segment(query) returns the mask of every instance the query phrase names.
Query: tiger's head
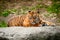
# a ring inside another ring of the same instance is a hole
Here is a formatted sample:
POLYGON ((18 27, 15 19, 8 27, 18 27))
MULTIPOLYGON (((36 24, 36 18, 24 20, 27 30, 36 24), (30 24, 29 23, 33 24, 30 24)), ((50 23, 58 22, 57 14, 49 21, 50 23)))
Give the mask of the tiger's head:
POLYGON ((26 25, 26 23, 31 25, 32 25, 32 26, 36 24, 40 23, 41 19, 40 21, 39 12, 39 11, 28 11, 27 15, 24 22, 25 22, 26 25))

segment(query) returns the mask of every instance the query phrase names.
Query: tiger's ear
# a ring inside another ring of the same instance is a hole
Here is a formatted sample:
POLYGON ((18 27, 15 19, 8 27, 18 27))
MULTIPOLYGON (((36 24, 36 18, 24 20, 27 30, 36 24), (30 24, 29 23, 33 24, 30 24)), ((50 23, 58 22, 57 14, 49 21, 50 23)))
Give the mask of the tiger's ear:
POLYGON ((31 11, 28 11, 29 14, 31 14, 31 11))
POLYGON ((32 11, 27 11, 30 13, 32 11))
POLYGON ((38 10, 37 13, 40 13, 38 10))
POLYGON ((37 9, 37 13, 40 13, 39 9, 37 9))
POLYGON ((32 11, 28 11, 28 13, 32 15, 33 14, 35 13, 32 11))

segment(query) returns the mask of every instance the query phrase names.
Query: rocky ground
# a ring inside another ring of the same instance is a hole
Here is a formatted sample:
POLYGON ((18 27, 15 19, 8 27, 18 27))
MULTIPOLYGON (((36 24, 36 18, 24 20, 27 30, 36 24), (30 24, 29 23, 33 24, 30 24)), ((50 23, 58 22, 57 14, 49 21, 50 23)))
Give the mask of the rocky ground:
POLYGON ((58 26, 52 27, 54 26, 45 26, 43 27, 27 27, 29 28, 25 27, 10 27, 4 28, 0 28, 0 40, 60 40, 60 27, 58 26))

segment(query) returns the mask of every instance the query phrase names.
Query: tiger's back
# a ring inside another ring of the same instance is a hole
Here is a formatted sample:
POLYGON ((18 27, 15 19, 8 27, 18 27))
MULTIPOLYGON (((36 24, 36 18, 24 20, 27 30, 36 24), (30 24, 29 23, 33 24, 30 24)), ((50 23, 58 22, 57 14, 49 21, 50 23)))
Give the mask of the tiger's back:
POLYGON ((8 26, 22 26, 23 24, 24 18, 25 20, 25 15, 19 15, 12 17, 8 22, 8 26))

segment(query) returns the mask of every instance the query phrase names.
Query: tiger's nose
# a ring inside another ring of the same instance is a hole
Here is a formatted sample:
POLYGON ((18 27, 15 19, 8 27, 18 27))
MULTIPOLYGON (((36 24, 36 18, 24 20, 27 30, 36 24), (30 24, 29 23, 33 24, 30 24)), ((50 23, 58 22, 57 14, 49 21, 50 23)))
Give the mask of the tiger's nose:
POLYGON ((33 25, 37 23, 33 22, 32 22, 33 25))

